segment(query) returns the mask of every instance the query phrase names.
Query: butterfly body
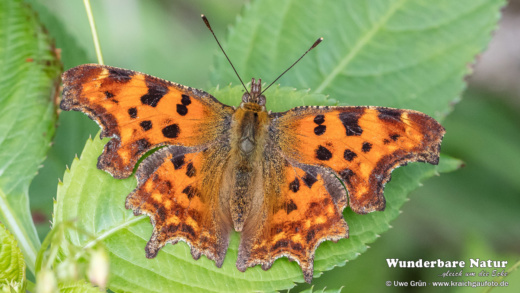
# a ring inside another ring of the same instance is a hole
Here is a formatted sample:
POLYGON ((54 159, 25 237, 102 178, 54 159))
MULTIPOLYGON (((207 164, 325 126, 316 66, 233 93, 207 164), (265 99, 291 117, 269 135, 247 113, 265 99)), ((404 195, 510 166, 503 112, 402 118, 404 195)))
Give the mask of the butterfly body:
POLYGON ((250 92, 245 94, 239 107, 235 108, 223 104, 207 93, 140 73, 112 67, 92 64, 79 66, 64 73, 62 109, 83 111, 103 127, 102 136, 111 137, 98 161, 98 167, 118 178, 129 177, 138 159, 148 151, 165 145, 143 161, 136 170, 137 188, 127 197, 126 206, 137 214, 149 214, 153 227, 152 236, 145 249, 147 257, 153 258, 166 243, 187 242, 195 259, 204 254, 218 265, 222 267, 232 229, 241 232, 236 267, 242 271, 259 264, 268 270, 276 259, 285 256, 300 263, 306 282, 312 281, 314 253, 319 244, 326 240, 338 240, 348 237, 348 227, 342 213, 348 202, 353 211, 361 214, 385 209, 383 189, 393 169, 409 162, 422 161, 437 164, 444 128, 432 118, 416 111, 377 107, 298 107, 282 113, 267 113, 265 106, 266 99, 261 93, 261 82, 253 79, 250 92))
MULTIPOLYGON (((261 105, 257 99, 251 97, 246 93, 241 104, 233 115, 231 127, 232 138, 231 143, 232 147, 229 165, 227 169, 230 174, 224 177, 232 178, 229 182, 229 189, 231 194, 229 205, 229 213, 235 230, 239 232, 243 230, 244 224, 248 216, 255 217, 251 212, 260 209, 258 205, 261 201, 262 193, 258 191, 263 190, 262 166, 261 162, 266 140, 269 118, 265 108, 265 97, 261 105)), ((220 193, 224 196, 225 191, 220 193)), ((251 95, 257 93, 253 91, 251 95)))

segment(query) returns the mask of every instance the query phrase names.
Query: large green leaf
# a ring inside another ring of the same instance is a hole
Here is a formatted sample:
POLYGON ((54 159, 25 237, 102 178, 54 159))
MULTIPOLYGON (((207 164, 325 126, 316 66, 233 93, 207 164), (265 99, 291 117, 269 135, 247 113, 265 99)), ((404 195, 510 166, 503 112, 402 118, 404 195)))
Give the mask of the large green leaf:
POLYGON ((17 242, 9 231, 0 223, 0 291, 5 292, 9 292, 9 288, 13 289, 17 292, 24 292, 26 279, 25 268, 26 268, 22 252, 17 245, 17 242))
POLYGON ((61 69, 49 38, 33 12, 19 0, 0 0, 0 176, 0 220, 15 236, 25 256, 28 268, 32 270, 40 244, 30 215, 27 191, 31 180, 35 176, 49 146, 54 130, 56 117, 54 99, 56 98, 59 75, 61 69))
MULTIPOLYGON (((367 1, 283 0, 263 0, 247 5, 243 15, 237 19, 237 24, 230 31, 225 48, 243 79, 260 78, 264 81, 270 82, 296 59, 319 37, 324 37, 324 41, 279 81, 282 85, 303 88, 328 95, 342 104, 383 106, 418 110, 439 119, 451 110, 450 103, 457 100, 464 86, 463 76, 469 73, 468 65, 484 49, 499 18, 499 8, 504 5, 504 0, 375 0, 367 1)), ((223 55, 218 53, 213 78, 213 84, 237 83, 237 78, 223 55)))

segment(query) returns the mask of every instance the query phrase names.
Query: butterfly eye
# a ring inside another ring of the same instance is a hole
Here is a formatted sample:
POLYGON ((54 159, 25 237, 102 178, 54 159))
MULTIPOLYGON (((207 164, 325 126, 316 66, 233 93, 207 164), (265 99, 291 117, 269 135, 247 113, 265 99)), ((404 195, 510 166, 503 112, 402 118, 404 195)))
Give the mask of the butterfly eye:
POLYGON ((258 104, 261 106, 265 106, 266 102, 266 97, 264 95, 260 95, 258 98, 258 104))
POLYGON ((242 102, 244 103, 248 103, 250 100, 250 94, 246 92, 246 93, 243 94, 242 98, 242 102))

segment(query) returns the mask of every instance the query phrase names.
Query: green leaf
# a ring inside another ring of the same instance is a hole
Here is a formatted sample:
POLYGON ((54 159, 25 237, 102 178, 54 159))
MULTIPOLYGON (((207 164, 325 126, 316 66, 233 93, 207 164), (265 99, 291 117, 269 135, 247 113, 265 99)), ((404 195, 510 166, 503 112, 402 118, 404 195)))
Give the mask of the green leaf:
MULTIPOLYGON (((53 37, 55 43, 55 47, 60 49, 61 51, 60 57, 65 69, 73 68, 77 64, 82 62, 85 63, 95 59, 93 55, 90 59, 85 50, 79 43, 77 38, 70 33, 71 27, 63 23, 62 20, 40 1, 36 0, 25 0, 25 2, 30 3, 31 7, 37 14, 41 22, 53 37)), ((80 3, 81 7, 83 7, 84 3, 80 3)))
MULTIPOLYGON (((50 228, 49 222, 51 217, 53 205, 53 199, 56 195, 58 178, 62 177, 66 165, 70 163, 75 154, 80 153, 84 145, 84 141, 88 137, 88 133, 96 133, 98 128, 96 124, 83 115, 72 115, 68 112, 63 112, 59 114, 57 125, 60 125, 55 134, 54 143, 49 150, 41 170, 31 183, 29 191, 31 211, 38 214, 38 221, 35 223, 40 239, 44 239, 50 228), (91 126, 90 128, 84 126, 91 126)), ((78 40, 81 36, 73 35, 69 31, 78 28, 79 24, 71 23, 64 24, 56 11, 62 6, 49 0, 44 2, 37 0, 26 0, 36 12, 39 18, 54 40, 56 48, 62 50, 60 55, 64 68, 68 69, 77 65, 92 62, 95 58, 89 58, 84 48, 80 46, 78 40)), ((68 7, 76 5, 80 6, 79 12, 84 12, 83 1, 68 1, 68 7)), ((68 13, 77 17, 78 12, 68 10, 68 13)), ((85 19, 85 27, 89 26, 85 19)), ((93 40, 88 34, 88 40, 93 40)))
MULTIPOLYGON (((249 81, 254 77, 270 82, 294 61, 320 36, 325 40, 279 80, 279 84, 303 89, 310 88, 312 92, 325 94, 345 105, 369 105, 413 109, 423 112, 437 119, 444 117, 451 109, 450 103, 457 100, 464 87, 463 76, 469 73, 468 65, 486 47, 499 16, 499 8, 506 3, 502 0, 442 0, 438 1, 422 0, 327 1, 319 0, 302 1, 298 0, 264 0, 252 2, 238 19, 235 27, 231 28, 225 48, 243 80, 249 81)), ((212 80, 214 84, 236 83, 237 79, 225 56, 218 52, 212 80)), ((269 101, 269 90, 265 93, 269 101)))
POLYGON ((0 18, 2 22, 0 29, 0 219, 15 236, 26 259, 28 268, 33 272, 36 255, 40 245, 30 214, 27 191, 31 180, 35 176, 49 146, 54 132, 56 118, 54 100, 56 98, 59 76, 61 70, 50 40, 34 14, 22 1, 0 0, 0 18))
POLYGON ((0 223, 0 291, 5 292, 9 292, 9 288, 11 288, 17 292, 25 292, 26 282, 26 277, 25 270, 26 268, 23 255, 17 244, 17 242, 11 233, 0 223))

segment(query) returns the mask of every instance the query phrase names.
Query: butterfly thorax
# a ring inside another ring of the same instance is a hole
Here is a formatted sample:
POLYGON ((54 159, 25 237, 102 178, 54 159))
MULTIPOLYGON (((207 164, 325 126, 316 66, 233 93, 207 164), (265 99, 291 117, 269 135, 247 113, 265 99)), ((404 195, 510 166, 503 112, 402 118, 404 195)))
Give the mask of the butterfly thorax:
POLYGON ((233 115, 231 131, 231 136, 232 152, 227 170, 228 174, 224 174, 225 177, 233 179, 229 180, 233 187, 229 189, 231 192, 229 199, 230 214, 235 230, 241 231, 245 221, 248 217, 253 216, 251 212, 256 204, 258 198, 263 196, 257 192, 261 189, 263 182, 261 161, 269 122, 269 117, 265 107, 265 96, 261 95, 261 79, 257 82, 253 79, 250 93, 245 93, 242 98, 242 102, 233 115))
POLYGON ((262 144, 255 144, 264 135, 268 121, 268 116, 266 112, 265 105, 266 100, 265 96, 261 94, 261 79, 259 79, 257 83, 253 77, 251 84, 251 91, 242 95, 242 101, 234 116, 234 122, 237 123, 238 127, 235 131, 237 137, 239 137, 238 144, 238 148, 243 156, 250 157, 252 156, 256 146, 260 146, 262 144))

